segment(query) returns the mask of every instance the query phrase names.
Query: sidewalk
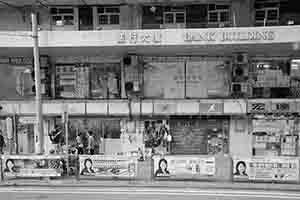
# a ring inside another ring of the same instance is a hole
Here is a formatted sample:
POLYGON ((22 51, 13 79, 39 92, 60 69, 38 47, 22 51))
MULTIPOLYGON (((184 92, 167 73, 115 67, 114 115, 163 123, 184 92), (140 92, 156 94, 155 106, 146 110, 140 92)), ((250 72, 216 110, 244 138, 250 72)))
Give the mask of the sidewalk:
POLYGON ((153 181, 129 180, 87 180, 65 179, 48 180, 24 179, 20 179, 16 180, 7 180, 0 183, 0 187, 15 186, 26 187, 30 186, 33 187, 141 187, 164 188, 175 188, 208 189, 223 189, 246 190, 267 190, 296 191, 300 191, 300 184, 290 184, 268 183, 251 183, 229 182, 220 182, 186 181, 153 181))

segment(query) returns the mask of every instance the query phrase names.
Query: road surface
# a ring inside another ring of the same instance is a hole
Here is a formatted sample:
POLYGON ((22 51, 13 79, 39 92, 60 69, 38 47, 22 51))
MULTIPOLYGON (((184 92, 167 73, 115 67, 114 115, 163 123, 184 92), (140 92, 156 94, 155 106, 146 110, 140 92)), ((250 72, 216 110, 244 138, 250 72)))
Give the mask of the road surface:
POLYGON ((148 200, 277 200, 291 199, 294 200, 300 200, 300 192, 276 191, 264 191, 260 190, 256 191, 252 190, 231 190, 209 189, 200 189, 156 188, 135 188, 129 187, 115 188, 88 188, 84 187, 82 188, 76 187, 72 188, 68 187, 0 187, 0 200, 73 200, 148 200))

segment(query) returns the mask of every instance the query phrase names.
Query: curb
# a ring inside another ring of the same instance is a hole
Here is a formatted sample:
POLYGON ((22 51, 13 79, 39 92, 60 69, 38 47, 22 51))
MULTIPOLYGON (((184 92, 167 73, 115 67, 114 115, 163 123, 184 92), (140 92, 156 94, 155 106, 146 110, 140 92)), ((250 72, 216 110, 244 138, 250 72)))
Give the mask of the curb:
POLYGON ((181 188, 204 189, 213 189, 236 190, 265 190, 272 191, 276 190, 285 191, 295 191, 300 192, 300 185, 290 184, 275 184, 245 183, 244 184, 238 183, 224 183, 198 182, 162 182, 164 181, 158 182, 152 182, 134 181, 108 182, 102 181, 97 183, 97 181, 88 183, 83 181, 76 181, 69 183, 63 183, 59 181, 39 182, 35 182, 37 183, 31 182, 8 182, 0 183, 0 187, 100 187, 104 188, 111 187, 134 187, 143 188, 147 187, 152 188, 181 188))

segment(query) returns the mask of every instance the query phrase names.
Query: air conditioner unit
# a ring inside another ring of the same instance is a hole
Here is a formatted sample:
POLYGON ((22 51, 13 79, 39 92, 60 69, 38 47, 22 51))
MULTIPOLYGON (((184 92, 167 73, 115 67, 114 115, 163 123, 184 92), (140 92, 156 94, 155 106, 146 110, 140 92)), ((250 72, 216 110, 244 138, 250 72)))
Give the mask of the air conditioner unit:
POLYGON ((231 90, 232 94, 238 94, 242 93, 247 94, 248 92, 248 84, 243 82, 233 82, 231 86, 231 90))
POLYGON ((244 53, 238 53, 240 54, 235 54, 234 57, 234 64, 247 64, 248 62, 248 55, 244 53))
POLYGON ((249 71, 248 66, 246 65, 234 65, 233 68, 233 77, 248 77, 249 71))

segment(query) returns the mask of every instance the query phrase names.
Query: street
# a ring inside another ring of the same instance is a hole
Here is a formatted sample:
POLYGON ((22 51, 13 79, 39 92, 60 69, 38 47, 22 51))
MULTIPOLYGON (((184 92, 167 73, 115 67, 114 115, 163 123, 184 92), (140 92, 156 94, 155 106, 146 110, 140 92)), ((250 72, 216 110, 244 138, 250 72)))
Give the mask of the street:
POLYGON ((131 187, 111 188, 96 188, 58 187, 4 187, 0 189, 0 200, 56 200, 60 199, 65 200, 94 200, 98 199, 117 200, 129 199, 134 200, 173 200, 174 198, 177 200, 187 200, 185 199, 194 200, 254 200, 261 199, 259 200, 289 199, 300 199, 300 193, 284 191, 243 190, 230 190, 208 189, 167 188, 135 188, 131 187))

